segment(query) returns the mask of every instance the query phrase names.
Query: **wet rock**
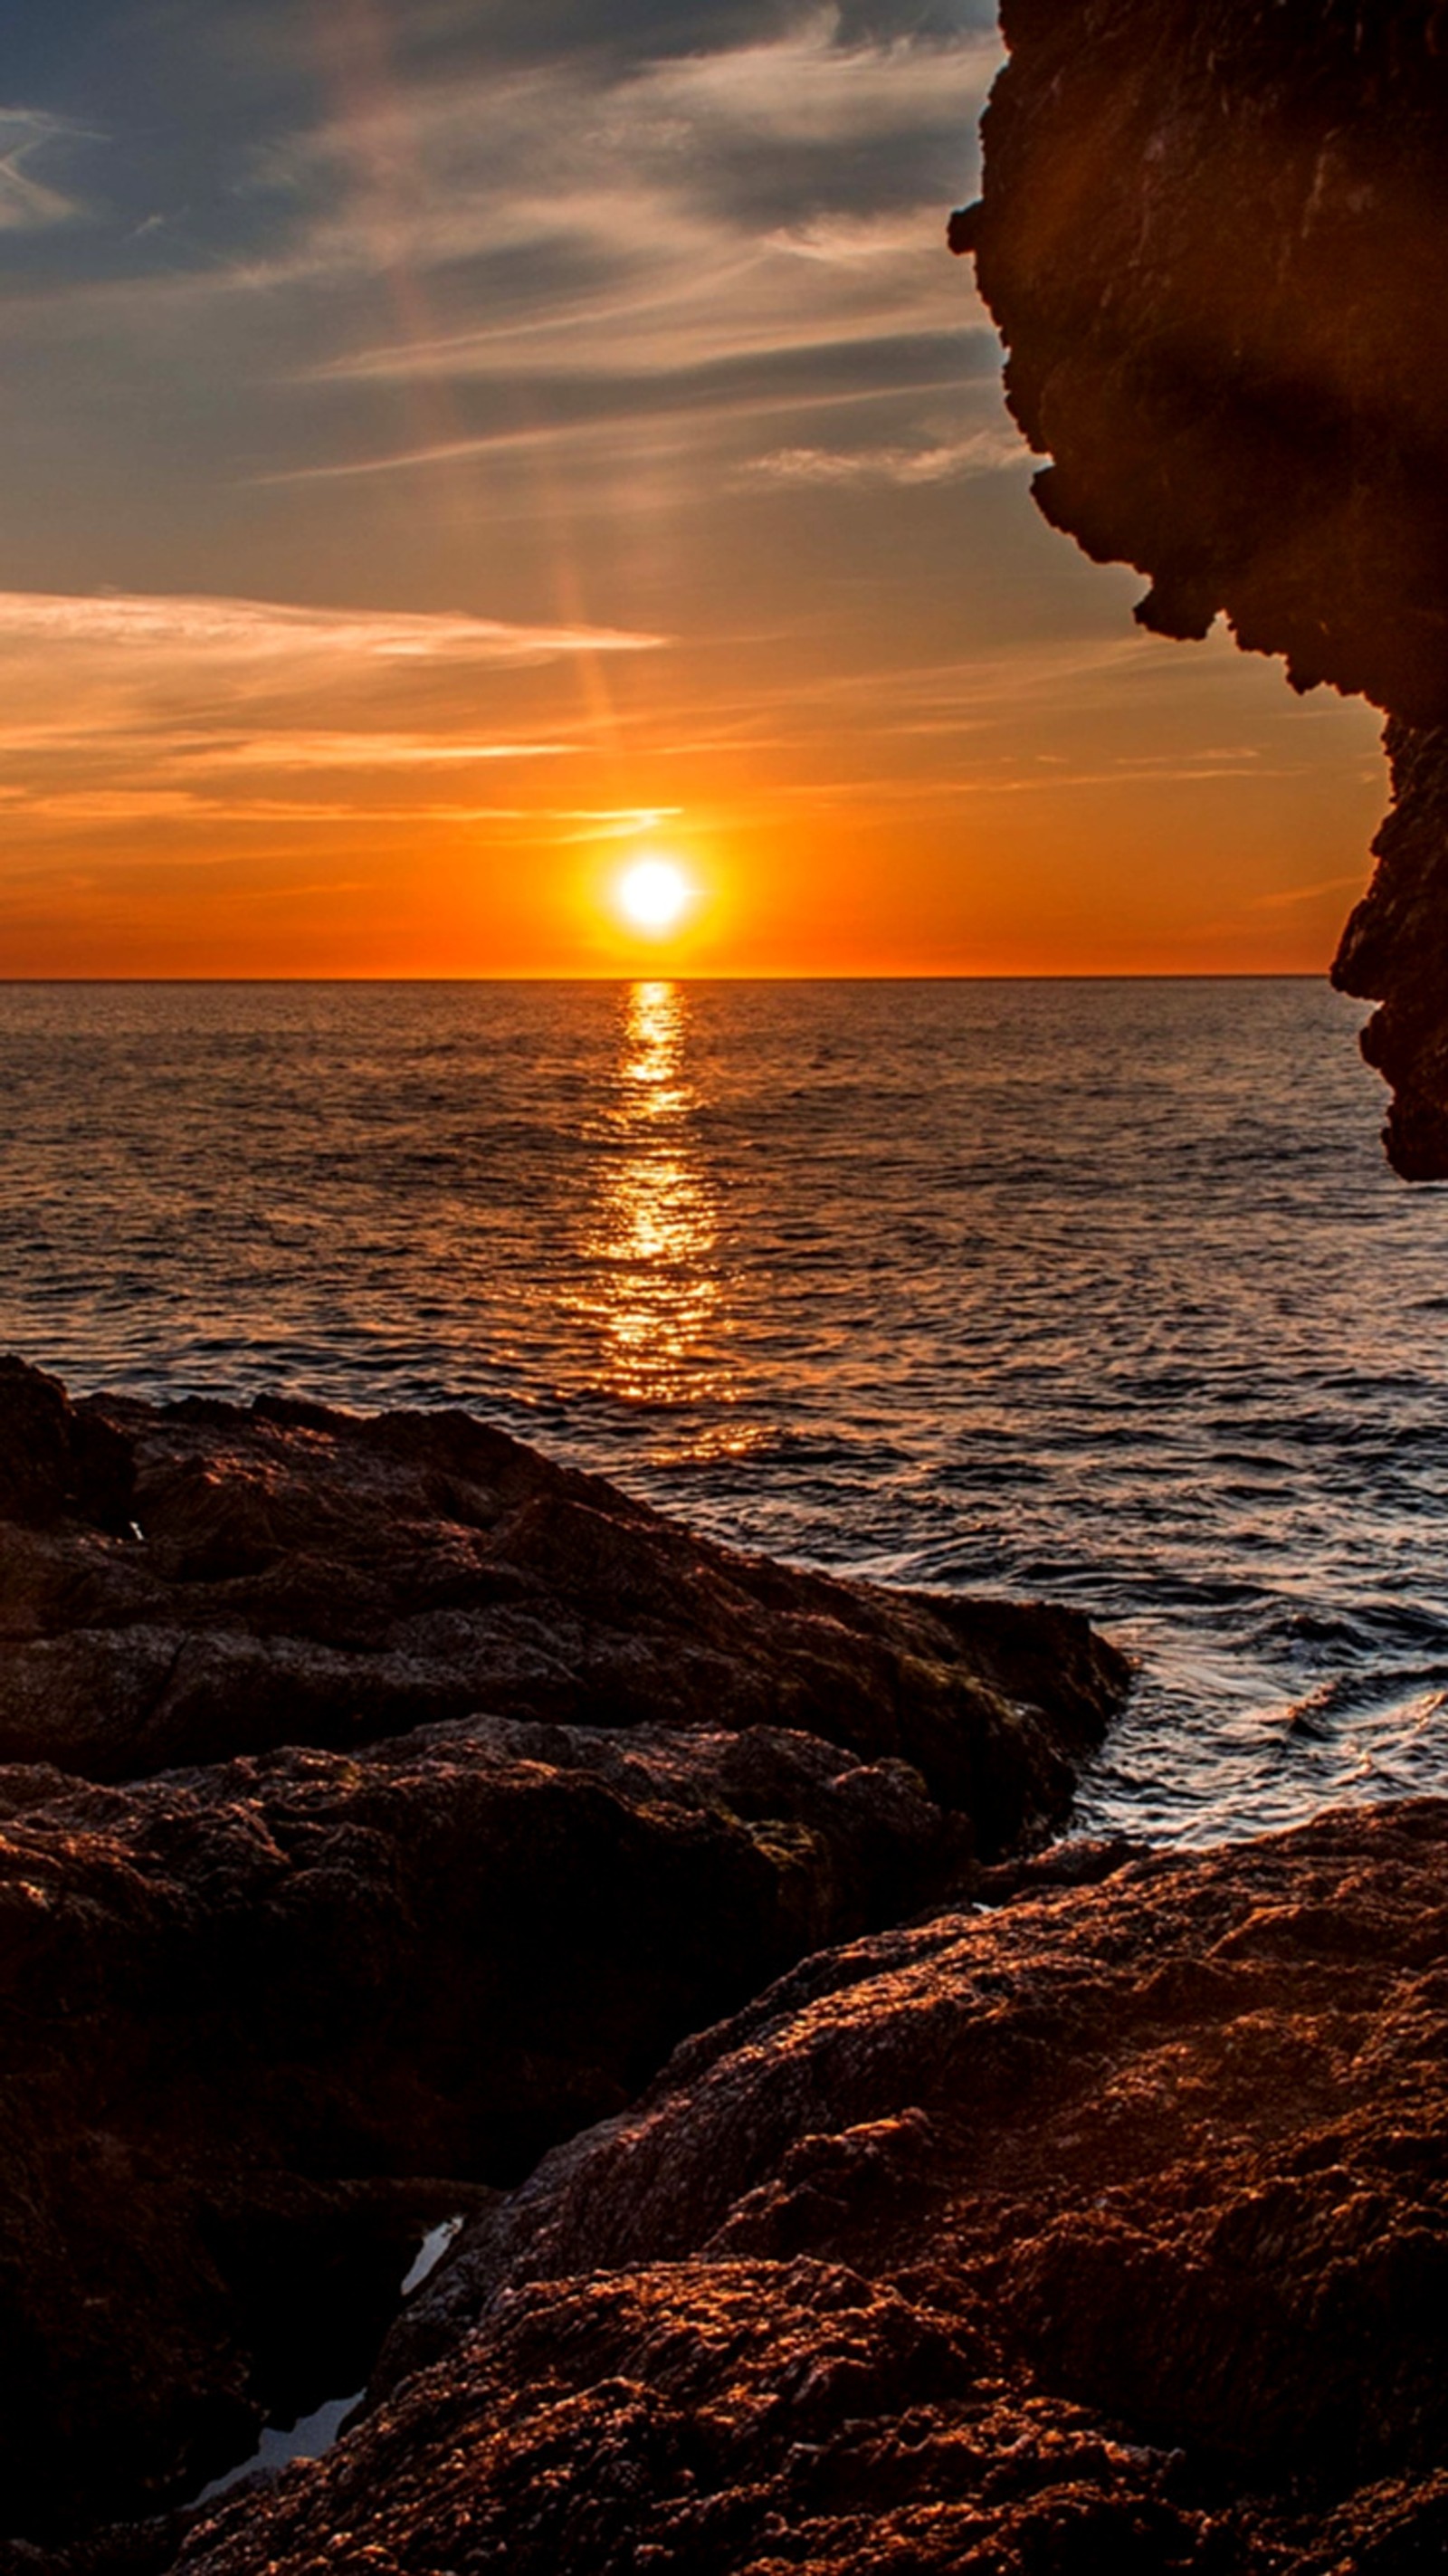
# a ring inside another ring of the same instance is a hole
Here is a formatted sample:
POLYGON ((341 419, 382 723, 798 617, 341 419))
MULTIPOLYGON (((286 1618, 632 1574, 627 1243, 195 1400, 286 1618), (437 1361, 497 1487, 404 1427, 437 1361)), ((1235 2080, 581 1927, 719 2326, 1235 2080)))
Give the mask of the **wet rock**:
POLYGON ((732 2021, 686 2045, 635 2109, 550 2156, 525 2188, 471 2228, 391 2340, 368 2419, 329 2456, 192 2528, 179 2563, 193 2576, 289 2576, 330 2561, 393 2568, 718 2571, 1016 2570, 1395 2571, 1438 2563, 1448 2522, 1448 2186, 1440 2148, 1448 2113, 1448 1805, 1355 1814, 1211 1857, 1137 1859, 1101 1881, 878 1936, 808 1961, 732 2021))
POLYGON ((1126 1689, 1126 1665, 1076 1614, 1035 1606, 947 1601, 792 1571, 712 1544, 595 1478, 572 1472, 462 1414, 354 1417, 263 1399, 248 1410, 194 1400, 164 1409, 104 1396, 73 1407, 56 1383, 12 1361, 0 1376, 0 1760, 113 1781, 289 1742, 348 1748, 475 1710, 599 1726, 778 1727, 817 1735, 868 1760, 906 1760, 939 1799, 971 1815, 983 1855, 1006 1851, 1066 1812, 1077 1767, 1126 1689), (104 1463, 86 1479, 67 1464, 73 1454, 104 1463), (134 1532, 106 1518, 119 1492, 134 1532))
POLYGON ((952 247, 975 254, 980 285, 1009 346, 1007 395, 1030 445, 1048 459, 1034 486, 1043 513, 1097 561, 1123 560, 1150 578, 1137 617, 1158 634, 1197 639, 1223 614, 1244 649, 1283 656, 1292 686, 1359 692, 1390 713, 1398 801, 1380 844, 1380 877, 1350 926, 1334 972, 1343 989, 1383 1002, 1364 1049, 1399 1091, 1385 1139, 1394 1166, 1414 1180, 1448 1175, 1448 1032, 1442 728, 1448 724, 1448 37, 1434 0, 1004 0, 1009 59, 986 114, 984 197, 952 223, 952 247))

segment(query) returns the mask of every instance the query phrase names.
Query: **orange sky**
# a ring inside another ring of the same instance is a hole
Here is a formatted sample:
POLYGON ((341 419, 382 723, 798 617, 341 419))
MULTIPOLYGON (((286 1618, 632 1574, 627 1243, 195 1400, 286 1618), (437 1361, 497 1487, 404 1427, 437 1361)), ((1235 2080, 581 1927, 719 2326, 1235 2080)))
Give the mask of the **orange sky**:
POLYGON ((997 346, 941 227, 973 182, 973 121, 997 56, 983 7, 756 5, 381 6, 381 0, 263 0, 183 30, 112 0, 78 0, 73 21, 26 30, 0 132, 0 250, 6 262, 8 577, 0 602, 0 971, 13 976, 1017 973, 1322 970, 1384 799, 1373 717, 1333 698, 1296 702, 1270 667, 1137 634, 1132 576, 1090 568, 1039 523, 999 392, 997 346), (625 931, 609 889, 637 850, 674 854, 699 889, 686 931, 661 944, 625 931))

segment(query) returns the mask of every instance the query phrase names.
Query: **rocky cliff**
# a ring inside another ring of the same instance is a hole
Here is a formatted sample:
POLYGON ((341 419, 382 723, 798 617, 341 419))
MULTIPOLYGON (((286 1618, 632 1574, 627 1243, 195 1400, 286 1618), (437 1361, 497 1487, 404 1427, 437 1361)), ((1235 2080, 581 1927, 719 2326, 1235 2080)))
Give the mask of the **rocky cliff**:
POLYGON ((1004 0, 1009 59, 986 112, 983 200, 954 219, 954 247, 975 251, 980 285, 1009 346, 1008 400, 1031 445, 1049 459, 1034 487, 1043 512, 1096 559, 1126 561, 1150 580, 1137 616, 1159 634, 1200 638, 1221 614, 1245 649, 1284 657, 1293 686, 1361 692, 1391 715, 1396 794, 1372 890, 1353 918, 1333 972, 1343 989, 1383 1002, 1364 1047, 1397 1090, 1385 1141, 1395 1166, 1412 1179, 1448 1176, 1448 913, 1444 899, 1448 726, 1448 14, 1437 0, 1004 0))

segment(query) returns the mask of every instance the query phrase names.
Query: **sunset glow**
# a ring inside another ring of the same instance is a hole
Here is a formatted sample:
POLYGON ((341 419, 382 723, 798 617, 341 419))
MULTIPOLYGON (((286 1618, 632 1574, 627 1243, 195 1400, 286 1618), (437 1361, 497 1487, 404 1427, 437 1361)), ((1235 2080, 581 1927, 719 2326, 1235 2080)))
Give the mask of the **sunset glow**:
POLYGON ((119 50, 35 17, 15 61, 0 189, 10 343, 0 450, 10 544, 0 610, 0 975, 441 977, 629 974, 646 939, 688 976, 1317 969, 1361 878, 1382 787, 1372 712, 1322 695, 1303 702, 1219 635, 1189 651, 1132 630, 1133 576, 1087 566, 1034 512, 1029 457, 1003 407, 998 341, 943 225, 975 185, 975 119, 1001 55, 993 8, 741 6, 735 11, 393 10, 341 0, 305 46, 280 46, 268 10, 139 13, 119 50), (696 892, 623 904, 611 889, 655 860, 696 892), (692 873, 692 851, 729 853, 719 880, 692 873))

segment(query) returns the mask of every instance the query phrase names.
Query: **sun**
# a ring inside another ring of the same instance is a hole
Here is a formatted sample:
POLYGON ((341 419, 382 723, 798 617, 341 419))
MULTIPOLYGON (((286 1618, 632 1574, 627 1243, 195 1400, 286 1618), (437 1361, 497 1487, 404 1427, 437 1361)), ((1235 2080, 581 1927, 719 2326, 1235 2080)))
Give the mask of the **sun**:
POLYGON ((696 890, 681 867, 672 860, 656 855, 637 859, 617 881, 613 890, 615 903, 631 927, 652 936, 660 936, 677 927, 696 899, 696 890))

